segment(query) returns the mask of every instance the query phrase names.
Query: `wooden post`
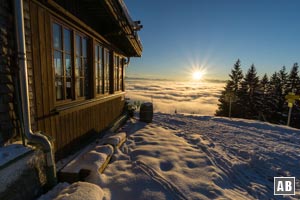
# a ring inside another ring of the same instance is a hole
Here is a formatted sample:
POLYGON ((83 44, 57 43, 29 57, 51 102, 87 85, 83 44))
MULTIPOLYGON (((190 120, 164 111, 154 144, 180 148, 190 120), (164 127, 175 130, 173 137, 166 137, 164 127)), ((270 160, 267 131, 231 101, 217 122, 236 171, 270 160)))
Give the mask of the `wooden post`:
POLYGON ((229 117, 231 120, 231 116, 232 102, 232 97, 230 95, 229 102, 229 117))
POLYGON ((289 94, 285 96, 285 98, 288 104, 289 110, 287 125, 288 126, 290 125, 290 121, 292 110, 293 105, 295 102, 295 101, 300 99, 300 95, 295 95, 295 93, 291 92, 289 93, 287 93, 289 94))

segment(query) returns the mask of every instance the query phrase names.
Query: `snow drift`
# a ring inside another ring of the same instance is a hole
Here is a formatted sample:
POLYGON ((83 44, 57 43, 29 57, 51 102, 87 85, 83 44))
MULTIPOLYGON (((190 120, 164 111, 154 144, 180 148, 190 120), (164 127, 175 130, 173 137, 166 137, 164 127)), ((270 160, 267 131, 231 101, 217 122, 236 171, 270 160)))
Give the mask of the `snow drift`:
POLYGON ((295 176, 297 181, 296 190, 296 196, 286 196, 285 199, 299 199, 300 157, 300 130, 255 121, 236 119, 231 120, 226 118, 189 115, 173 115, 157 113, 154 116, 154 122, 150 124, 143 123, 133 119, 126 124, 121 131, 127 132, 127 140, 120 149, 117 149, 104 173, 93 173, 85 180, 101 187, 103 191, 103 199, 107 200, 132 199, 233 199, 282 199, 282 196, 273 196, 273 178, 277 176, 295 176))

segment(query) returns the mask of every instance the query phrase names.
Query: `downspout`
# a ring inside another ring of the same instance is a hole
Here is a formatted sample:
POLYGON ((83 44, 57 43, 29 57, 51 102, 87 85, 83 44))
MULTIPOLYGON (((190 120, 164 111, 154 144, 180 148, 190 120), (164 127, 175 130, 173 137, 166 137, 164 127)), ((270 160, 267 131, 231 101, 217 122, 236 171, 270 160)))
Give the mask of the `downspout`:
POLYGON ((24 25, 23 4, 23 0, 15 0, 14 3, 15 26, 18 56, 19 77, 20 81, 20 91, 22 107, 22 116, 21 123, 23 123, 24 130, 25 136, 28 142, 33 144, 36 146, 41 148, 44 153, 46 162, 46 170, 47 182, 46 186, 50 188, 55 185, 57 181, 56 176, 56 170, 53 151, 52 145, 48 138, 40 133, 33 133, 31 126, 31 122, 29 98, 28 77, 26 55, 25 36, 24 25))

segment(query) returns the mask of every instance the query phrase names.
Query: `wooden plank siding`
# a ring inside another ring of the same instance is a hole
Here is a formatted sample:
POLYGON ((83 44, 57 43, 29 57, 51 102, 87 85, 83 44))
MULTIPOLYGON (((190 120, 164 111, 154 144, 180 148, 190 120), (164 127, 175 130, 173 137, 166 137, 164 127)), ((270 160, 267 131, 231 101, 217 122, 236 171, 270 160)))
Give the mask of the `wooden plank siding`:
MULTIPOLYGON (((54 83, 54 70, 52 64, 52 43, 51 35, 52 27, 51 23, 52 15, 47 9, 34 1, 30 1, 30 18, 32 42, 31 46, 34 83, 35 101, 36 115, 35 120, 37 126, 37 130, 41 131, 45 134, 51 136, 55 145, 56 159, 61 159, 81 144, 84 139, 88 139, 93 135, 97 135, 111 124, 123 112, 124 104, 124 92, 119 93, 101 97, 96 97, 95 92, 90 93, 91 99, 84 100, 84 102, 75 107, 74 105, 68 108, 63 108, 55 102, 54 83)), ((94 59, 94 43, 92 39, 89 42, 90 47, 89 56, 94 59)), ((95 91, 95 79, 91 78, 90 83, 93 84, 90 91, 95 91)), ((90 67, 94 65, 93 59, 90 62, 90 67)), ((91 69, 91 76, 93 78, 94 69, 91 69)))

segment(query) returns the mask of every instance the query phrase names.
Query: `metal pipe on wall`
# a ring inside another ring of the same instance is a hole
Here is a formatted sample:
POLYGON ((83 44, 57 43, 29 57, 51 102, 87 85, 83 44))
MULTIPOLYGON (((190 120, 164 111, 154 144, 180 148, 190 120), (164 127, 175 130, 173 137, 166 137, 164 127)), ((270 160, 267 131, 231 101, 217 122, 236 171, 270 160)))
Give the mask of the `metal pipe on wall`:
POLYGON ((22 116, 21 123, 23 123, 24 130, 25 136, 29 143, 31 143, 38 147, 42 149, 45 155, 46 163, 47 186, 50 187, 54 186, 57 182, 56 177, 56 170, 53 150, 52 145, 48 138, 44 135, 38 132, 34 134, 31 128, 31 123, 29 94, 28 77, 26 55, 25 32, 24 25, 23 2, 23 0, 15 0, 14 2, 15 28, 17 41, 18 59, 19 73, 20 85, 20 89, 22 108, 22 116))

